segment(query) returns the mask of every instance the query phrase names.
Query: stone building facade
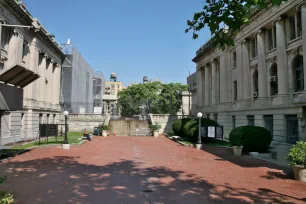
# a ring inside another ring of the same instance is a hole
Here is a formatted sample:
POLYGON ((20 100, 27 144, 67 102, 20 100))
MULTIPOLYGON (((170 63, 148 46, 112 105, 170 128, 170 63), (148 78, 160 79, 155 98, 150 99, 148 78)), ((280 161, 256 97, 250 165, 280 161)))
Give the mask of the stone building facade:
POLYGON ((196 56, 193 60, 196 64, 197 87, 196 91, 197 105, 196 109, 224 126, 225 138, 233 128, 244 125, 256 125, 265 127, 273 133, 273 145, 283 145, 292 144, 300 140, 306 140, 305 131, 306 97, 306 73, 304 66, 306 59, 306 0, 289 0, 278 6, 270 7, 264 11, 258 12, 254 11, 252 22, 243 27, 235 37, 235 46, 221 50, 215 47, 212 38, 196 52, 196 56))
MULTIPOLYGON (((7 81, 0 77, 2 81, 23 88, 23 107, 19 110, 12 111, 10 110, 5 110, 1 112, 1 135, 0 139, 1 145, 27 139, 34 139, 38 135, 39 123, 55 123, 59 120, 60 108, 59 101, 60 85, 61 65, 65 56, 60 47, 54 39, 54 35, 50 34, 40 23, 37 19, 33 18, 26 9, 22 1, 8 0, 0 0, 0 17, 1 23, 7 26, 2 26, 1 35, 1 76, 6 72, 11 74, 7 81), (9 25, 19 25, 32 26, 29 28, 22 28, 9 25)), ((18 100, 18 97, 14 99, 18 100)))
POLYGON ((191 99, 187 102, 192 104, 188 105, 190 106, 190 115, 196 115, 197 113, 197 73, 195 72, 187 77, 187 81, 188 89, 189 90, 191 99))

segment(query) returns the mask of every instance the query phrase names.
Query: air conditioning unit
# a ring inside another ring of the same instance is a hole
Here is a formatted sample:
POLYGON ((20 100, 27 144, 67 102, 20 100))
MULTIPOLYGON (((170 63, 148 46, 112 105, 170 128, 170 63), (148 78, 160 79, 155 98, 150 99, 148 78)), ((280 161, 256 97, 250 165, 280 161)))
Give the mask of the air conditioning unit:
POLYGON ((270 78, 270 82, 277 82, 277 76, 271 76, 270 78))
POLYGON ((253 92, 253 98, 257 98, 258 96, 258 92, 253 92))

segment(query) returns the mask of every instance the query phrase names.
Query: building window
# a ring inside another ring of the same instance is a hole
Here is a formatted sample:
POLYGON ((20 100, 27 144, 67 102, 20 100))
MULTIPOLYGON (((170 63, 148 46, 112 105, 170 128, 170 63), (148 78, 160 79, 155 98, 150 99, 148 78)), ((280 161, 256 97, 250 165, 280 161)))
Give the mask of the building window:
POLYGON ((289 22, 289 40, 293 40, 301 36, 302 34, 302 24, 301 15, 301 11, 298 12, 294 15, 290 16, 288 20, 289 22))
POLYGON ((206 118, 210 119, 208 118, 210 118, 210 114, 208 114, 210 113, 206 114, 206 118))
POLYGON ((264 116, 264 124, 265 128, 271 132, 272 138, 273 136, 273 115, 268 115, 264 116))
POLYGON ((234 92, 234 101, 237 101, 237 87, 238 89, 237 85, 237 81, 235 81, 233 82, 234 92))
POLYGON ((56 124, 56 114, 53 114, 53 124, 56 124))
POLYGON ((267 42, 268 47, 268 51, 272 50, 276 48, 276 26, 274 26, 270 29, 269 29, 267 33, 268 37, 268 44, 267 42))
POLYGON ((270 87, 271 95, 277 95, 278 93, 278 86, 277 71, 277 64, 275 63, 271 66, 270 73, 270 87))
POLYGON ((235 50, 232 54, 233 66, 233 68, 236 68, 237 57, 236 52, 235 50))
POLYGON ((235 129, 236 127, 236 117, 234 116, 232 116, 232 129, 235 129))
POLYGON ((49 124, 50 123, 49 119, 50 121, 50 114, 47 114, 47 119, 46 123, 49 124))
POLYGON ((1 49, 6 52, 6 55, 8 50, 10 40, 13 34, 12 35, 12 30, 10 30, 4 29, 2 26, 2 30, 1 45, 1 49))
POLYGON ((299 56, 296 56, 293 62, 293 68, 295 84, 295 90, 296 92, 305 90, 304 89, 304 83, 303 66, 303 57, 301 55, 297 55, 299 56))
POLYGON ((253 74, 253 98, 255 98, 255 100, 258 96, 258 70, 256 69, 253 74))
POLYGON ((286 128, 287 142, 290 143, 295 143, 299 140, 298 131, 299 127, 298 126, 298 119, 296 115, 291 115, 293 116, 286 116, 286 128))
POLYGON ((251 39, 250 42, 250 53, 251 59, 257 57, 257 39, 255 38, 253 39, 251 39))
POLYGON ((247 116, 248 125, 250 126, 254 126, 255 124, 255 120, 253 115, 248 115, 250 116, 247 116))
POLYGON ((26 62, 27 56, 29 52, 29 46, 27 41, 25 40, 24 39, 23 44, 22 57, 22 61, 25 62, 26 62))
POLYGON ((42 124, 43 124, 43 114, 39 114, 39 123, 42 124))

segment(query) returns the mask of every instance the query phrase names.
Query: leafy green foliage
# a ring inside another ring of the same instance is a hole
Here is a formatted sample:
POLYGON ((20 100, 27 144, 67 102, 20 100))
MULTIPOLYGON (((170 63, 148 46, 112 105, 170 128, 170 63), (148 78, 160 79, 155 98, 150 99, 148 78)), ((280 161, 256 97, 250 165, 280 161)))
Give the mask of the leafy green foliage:
MULTIPOLYGON (((13 195, 10 194, 6 192, 2 191, 0 191, 0 204, 10 204, 14 202, 13 195)), ((0 184, 3 184, 7 177, 5 176, 1 177, 0 178, 0 184)))
POLYGON ((181 97, 179 93, 183 91, 187 90, 187 86, 179 83, 163 84, 160 82, 149 82, 151 83, 138 84, 132 85, 125 89, 120 92, 119 93, 118 105, 121 111, 122 116, 128 117, 132 117, 133 115, 137 115, 141 114, 141 108, 142 106, 145 113, 162 114, 170 113, 175 114, 179 109, 181 107, 182 101, 181 97))
POLYGON ((272 141, 272 136, 270 132, 270 131, 265 128, 257 126, 242 126, 236 128, 232 130, 229 136, 229 140, 232 146, 243 146, 243 150, 246 152, 253 152, 251 151, 258 152, 263 152, 267 151, 272 141))
POLYGON ((210 27, 211 35, 215 36, 215 42, 219 44, 221 47, 230 46, 234 44, 233 38, 233 34, 239 31, 242 26, 250 22, 252 16, 252 11, 256 10, 262 10, 267 8, 271 5, 280 5, 283 0, 207 0, 201 12, 194 13, 193 19, 187 21, 187 28, 185 32, 193 31, 193 39, 198 38, 198 32, 206 26, 210 27), (229 28, 229 32, 225 29, 225 27, 229 28))
POLYGON ((175 134, 179 136, 184 137, 184 128, 185 124, 191 120, 193 119, 190 118, 182 118, 184 119, 179 119, 175 121, 174 122, 172 126, 172 128, 175 134))
POLYGON ((153 131, 157 131, 161 129, 161 125, 160 124, 157 124, 153 125, 149 125, 149 128, 153 131))
POLYGON ((107 130, 105 131, 109 130, 109 126, 107 125, 101 125, 98 127, 100 131, 107 130))
POLYGON ((306 142, 302 142, 301 140, 301 142, 297 142, 297 144, 292 147, 290 151, 287 158, 291 166, 296 166, 304 168, 306 168, 306 142))
MULTIPOLYGON (((195 143, 197 141, 199 129, 199 124, 198 119, 192 119, 185 124, 183 128, 184 136, 187 137, 190 142, 194 142, 195 143)), ((213 126, 217 126, 218 125, 217 122, 214 121, 208 118, 202 118, 201 121, 201 127, 213 126)))

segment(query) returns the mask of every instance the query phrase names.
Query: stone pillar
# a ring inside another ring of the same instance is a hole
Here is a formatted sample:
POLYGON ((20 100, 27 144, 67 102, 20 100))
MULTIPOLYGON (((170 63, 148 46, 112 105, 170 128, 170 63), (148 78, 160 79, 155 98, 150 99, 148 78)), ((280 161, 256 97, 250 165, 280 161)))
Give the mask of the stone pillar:
POLYGON ((200 107, 203 105, 203 99, 202 95, 203 91, 202 88, 203 90, 203 83, 202 79, 203 71, 200 67, 197 72, 197 106, 200 107))
POLYGON ((228 51, 226 50, 221 54, 220 59, 220 96, 220 103, 225 103, 229 102, 230 89, 229 82, 229 74, 230 72, 228 60, 228 51))
POLYGON ((52 106, 52 102, 53 98, 52 100, 53 92, 53 75, 52 77, 53 73, 53 69, 54 61, 53 59, 50 59, 50 61, 46 70, 46 77, 47 81, 46 85, 46 89, 45 93, 46 101, 47 102, 49 107, 52 106))
POLYGON ((205 69, 205 106, 209 106, 210 104, 210 81, 209 74, 210 76, 209 71, 209 66, 207 66, 203 69, 205 69))
POLYGON ((60 79, 61 67, 58 63, 54 65, 55 69, 54 67, 53 79, 53 83, 52 102, 55 108, 59 105, 60 95, 60 79))
POLYGON ((249 56, 248 46, 248 42, 249 41, 246 40, 242 41, 242 61, 243 79, 243 99, 246 101, 250 101, 252 100, 252 96, 250 75, 249 56))
POLYGON ((211 79, 211 85, 212 83, 211 91, 211 95, 212 99, 211 100, 211 104, 213 105, 217 104, 217 73, 216 62, 217 64, 216 60, 214 60, 210 63, 212 64, 211 79))
POLYGON ((305 69, 306 61, 306 1, 303 1, 301 8, 302 25, 302 37, 303 41, 302 39, 303 47, 303 54, 304 70, 304 91, 306 91, 306 73, 305 69))
POLYGON ((46 63, 47 57, 47 55, 45 54, 42 59, 39 69, 39 73, 41 77, 38 79, 40 80, 39 87, 39 95, 40 107, 43 108, 44 108, 45 102, 46 102, 45 93, 47 91, 46 88, 46 69, 47 61, 46 63))
POLYGON ((6 64, 5 69, 10 67, 17 63, 20 63, 22 59, 22 51, 23 39, 21 38, 19 33, 15 30, 14 29, 13 35, 10 40, 9 43, 8 51, 7 55, 9 56, 6 64))
POLYGON ((264 33, 261 29, 257 34, 257 38, 258 56, 258 78, 259 94, 258 99, 267 99, 268 95, 267 88, 268 84, 267 81, 266 62, 266 58, 265 41, 264 33))
POLYGON ((277 67, 278 87, 278 94, 281 95, 288 95, 289 91, 288 75, 288 71, 287 66, 288 65, 287 58, 287 51, 286 32, 285 21, 280 18, 276 20, 276 31, 277 59, 277 67))

